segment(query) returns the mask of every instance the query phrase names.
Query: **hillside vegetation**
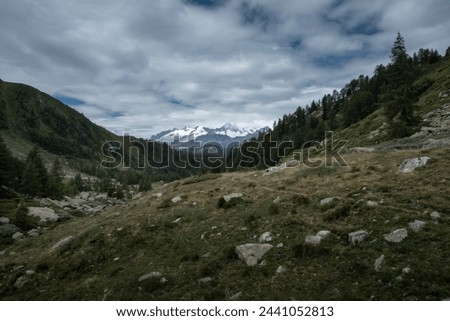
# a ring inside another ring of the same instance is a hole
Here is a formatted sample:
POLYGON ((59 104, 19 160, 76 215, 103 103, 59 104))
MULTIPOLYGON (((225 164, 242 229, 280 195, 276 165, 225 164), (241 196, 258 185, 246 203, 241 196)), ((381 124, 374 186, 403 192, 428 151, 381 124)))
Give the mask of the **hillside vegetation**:
POLYGON ((0 257, 0 294, 3 300, 228 300, 440 300, 450 297, 449 207, 448 188, 449 148, 445 149, 343 155, 349 167, 319 168, 293 167, 269 175, 260 171, 209 175, 158 186, 138 199, 93 216, 81 218, 43 230, 39 237, 25 239, 4 248, 0 257), (274 246, 254 267, 249 267, 236 256, 235 247, 247 243, 258 243, 263 232, 270 232, 271 237, 264 240, 274 246), (431 159, 427 165, 408 174, 397 170, 403 159, 427 154, 431 159), (383 235, 405 227, 409 235, 399 243, 388 242, 383 235), (306 244, 304 239, 322 230, 327 230, 332 233, 318 245, 306 244), (364 229, 369 235, 356 245, 349 241, 349 233, 364 229), (225 203, 221 197, 234 192, 244 194, 233 202, 225 203), (418 233, 408 225, 417 219, 426 223, 418 233), (325 205, 320 205, 320 201, 330 196, 336 199, 325 205), (383 254, 384 258, 376 271, 374 264, 383 254))

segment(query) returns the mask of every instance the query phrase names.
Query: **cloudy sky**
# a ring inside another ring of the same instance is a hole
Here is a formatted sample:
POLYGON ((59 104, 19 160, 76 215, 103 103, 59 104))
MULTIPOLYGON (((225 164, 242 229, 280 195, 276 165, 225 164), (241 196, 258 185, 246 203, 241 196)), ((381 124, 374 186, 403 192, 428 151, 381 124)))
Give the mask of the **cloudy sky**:
POLYGON ((271 125, 275 119, 331 92, 361 74, 371 75, 376 65, 389 62, 389 52, 398 31, 403 34, 409 53, 422 48, 435 48, 442 54, 449 45, 450 23, 450 4, 448 0, 375 0, 367 1, 345 0, 260 0, 127 0, 64 0, 0 0, 0 78, 6 81, 26 83, 54 96, 83 113, 93 121, 119 134, 127 133, 146 138, 157 132, 175 127, 202 125, 219 128, 226 121, 251 128, 271 125))

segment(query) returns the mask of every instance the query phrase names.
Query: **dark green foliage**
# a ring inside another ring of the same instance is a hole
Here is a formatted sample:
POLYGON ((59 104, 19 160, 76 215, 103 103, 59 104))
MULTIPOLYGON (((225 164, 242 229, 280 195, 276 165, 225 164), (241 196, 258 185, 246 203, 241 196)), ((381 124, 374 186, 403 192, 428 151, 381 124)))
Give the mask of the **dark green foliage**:
POLYGON ((392 49, 391 59, 391 63, 385 74, 386 81, 383 90, 382 101, 384 105, 384 114, 388 121, 390 133, 391 137, 403 137, 411 134, 414 126, 418 120, 414 117, 413 106, 418 98, 412 89, 412 85, 418 76, 412 61, 407 54, 406 51, 403 37, 399 33, 392 49))
MULTIPOLYGON (((0 137, 0 185, 2 185, 14 189, 18 187, 19 183, 18 179, 21 175, 21 171, 23 170, 23 164, 18 159, 13 156, 7 147, 1 136, 0 137)), ((6 197, 6 196, 11 194, 2 188, 0 191, 0 198, 6 197)))
POLYGON ((26 231, 31 229, 35 227, 30 221, 29 217, 27 217, 28 212, 28 208, 22 203, 21 203, 15 212, 14 223, 17 226, 22 230, 26 231))
POLYGON ((21 179, 20 188, 21 192, 28 195, 33 196, 42 197, 48 195, 48 174, 42 159, 39 154, 39 150, 37 148, 33 148, 29 153, 27 157, 21 179))
POLYGON ((61 164, 59 159, 56 159, 53 164, 49 175, 48 182, 48 196, 54 199, 61 199, 63 196, 63 192, 64 188, 62 179, 63 175, 61 164))

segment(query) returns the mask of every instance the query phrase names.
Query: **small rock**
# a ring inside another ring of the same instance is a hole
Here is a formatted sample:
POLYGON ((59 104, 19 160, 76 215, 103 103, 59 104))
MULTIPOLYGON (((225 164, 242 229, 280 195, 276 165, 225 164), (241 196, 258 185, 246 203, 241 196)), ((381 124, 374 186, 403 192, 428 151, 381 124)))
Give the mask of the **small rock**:
POLYGON ((422 156, 417 158, 405 159, 399 167, 399 170, 404 173, 408 173, 411 172, 415 170, 415 168, 425 166, 427 163, 431 158, 427 156, 422 156))
POLYGON ((28 270, 24 273, 28 276, 33 276, 36 272, 33 270, 28 270))
POLYGON ((192 206, 197 206, 197 202, 192 202, 192 206))
POLYGON ((242 293, 243 292, 237 292, 237 293, 233 295, 228 299, 233 300, 237 300, 241 297, 242 293))
POLYGON ((226 195, 223 196, 223 199, 227 202, 228 202, 233 199, 236 198, 242 198, 243 194, 239 192, 235 193, 233 193, 226 195))
POLYGON ((396 243, 398 243, 408 236, 407 230, 404 228, 400 229, 398 229, 389 234, 385 234, 384 237, 385 240, 389 242, 396 243))
POLYGON ((182 200, 183 199, 179 196, 177 196, 171 199, 171 202, 175 204, 181 202, 182 200))
POLYGON ((354 232, 349 233, 349 242, 352 244, 358 244, 361 242, 369 235, 367 231, 363 230, 359 230, 354 232))
POLYGON ((411 268, 410 267, 406 267, 402 269, 402 273, 405 274, 409 274, 411 272, 411 268))
POLYGON ((282 200, 281 197, 278 196, 278 197, 273 200, 274 205, 275 204, 279 204, 282 200))
POLYGON ((177 224, 175 223, 180 223, 182 220, 182 218, 180 217, 178 218, 171 223, 177 224))
POLYGON ((270 250, 273 246, 269 244, 257 244, 247 243, 249 244, 240 245, 235 248, 235 251, 239 258, 245 262, 248 266, 256 266, 258 262, 262 257, 265 254, 270 250))
POLYGON ((385 263, 385 255, 381 255, 380 257, 376 259, 374 263, 374 267, 375 271, 379 272, 384 265, 385 263))
POLYGON ((309 244, 314 245, 320 244, 320 243, 322 239, 322 238, 318 236, 309 235, 305 237, 305 244, 309 244))
POLYGON ((264 260, 258 265, 262 267, 267 265, 267 264, 266 260, 264 260))
POLYGON ((331 231, 327 230, 322 230, 320 231, 315 235, 319 237, 323 240, 327 238, 328 238, 328 237, 331 233, 331 231))
POLYGON ((141 192, 139 192, 133 196, 132 199, 133 200, 135 200, 141 197, 142 197, 143 193, 141 192))
POLYGON ((441 214, 439 213, 440 212, 434 211, 430 214, 430 218, 433 220, 439 220, 441 218, 441 214))
POLYGON ((158 278, 162 277, 162 273, 160 272, 155 272, 155 271, 143 275, 138 278, 138 282, 141 282, 147 279, 152 278, 158 278))
POLYGON ((31 281, 27 276, 22 276, 18 278, 14 284, 14 287, 19 288, 21 288, 26 284, 31 281))
POLYGON ((369 201, 371 200, 367 201, 367 205, 370 207, 373 207, 378 206, 378 203, 374 201, 369 201))
POLYGON ((32 229, 27 232, 28 236, 33 237, 38 237, 40 234, 39 230, 35 229, 32 229))
POLYGON ((6 224, 10 223, 10 219, 6 217, 0 217, 0 224, 6 224))
POLYGON ((24 238, 24 234, 20 232, 17 232, 13 234, 12 237, 15 240, 20 240, 24 238))
POLYGON ((53 245, 52 248, 54 250, 56 250, 68 245, 69 244, 73 241, 74 237, 73 236, 69 236, 62 239, 53 245))
POLYGON ((425 226, 426 222, 420 220, 416 220, 413 222, 409 223, 409 226, 413 231, 418 232, 425 226))
POLYGON ((198 282, 203 283, 208 283, 212 281, 213 279, 210 277, 204 277, 206 278, 202 278, 198 280, 198 282))
POLYGON ((112 260, 115 262, 116 262, 120 260, 120 257, 117 257, 112 260))
POLYGON ((275 247, 279 248, 283 248, 284 246, 284 244, 282 243, 280 243, 275 247))
POLYGON ((323 206, 327 205, 333 202, 334 201, 339 199, 339 197, 327 197, 329 198, 325 198, 321 200, 320 201, 320 205, 323 206))
POLYGON ((155 193, 150 196, 157 198, 161 198, 163 194, 164 193, 162 193, 158 192, 160 193, 155 193))
POLYGON ((271 241, 272 241, 272 234, 269 232, 264 232, 259 238, 259 243, 267 243, 271 241))
POLYGON ((277 274, 281 274, 286 272, 286 268, 282 267, 284 266, 279 266, 276 271, 277 274))

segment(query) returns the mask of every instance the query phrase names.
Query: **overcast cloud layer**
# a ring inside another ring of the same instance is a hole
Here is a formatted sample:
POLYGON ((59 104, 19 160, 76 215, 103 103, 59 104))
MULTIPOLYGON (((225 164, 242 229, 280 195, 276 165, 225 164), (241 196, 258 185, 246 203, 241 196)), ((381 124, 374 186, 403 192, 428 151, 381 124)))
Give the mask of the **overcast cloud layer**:
POLYGON ((126 132, 142 137, 175 127, 202 125, 217 127, 229 122, 248 127, 270 126, 276 119, 336 89, 361 74, 371 74, 377 64, 388 62, 390 49, 398 30, 404 35, 409 53, 422 48, 435 48, 442 54, 449 45, 450 23, 450 4, 448 0, 375 0, 367 1, 345 0, 286 1, 222 0, 171 0, 151 1, 137 0, 83 1, 33 0, 2 0, 0 12, 0 79, 29 84, 66 102, 95 122, 119 134, 126 132))

